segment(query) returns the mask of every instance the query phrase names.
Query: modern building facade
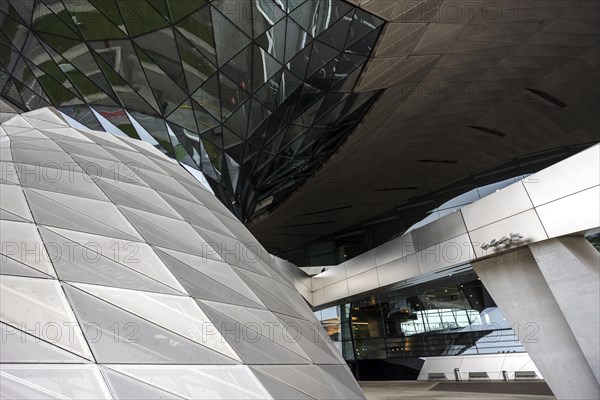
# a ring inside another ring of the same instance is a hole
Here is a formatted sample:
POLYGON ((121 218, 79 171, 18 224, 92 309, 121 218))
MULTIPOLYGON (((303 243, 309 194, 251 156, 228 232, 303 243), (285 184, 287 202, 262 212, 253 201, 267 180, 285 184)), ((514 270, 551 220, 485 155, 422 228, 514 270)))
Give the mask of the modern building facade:
POLYGON ((132 399, 189 398, 198 399, 363 398, 362 392, 341 357, 292 283, 284 278, 278 265, 237 219, 184 168, 147 143, 132 139, 120 139, 104 132, 76 131, 53 110, 43 109, 13 117, 1 124, 2 166, 0 233, 2 237, 0 314, 2 327, 1 376, 1 398, 22 399, 62 398, 83 399, 132 399))
POLYGON ((192 398, 363 398, 355 379, 467 379, 485 374, 491 379, 545 378, 558 399, 599 397, 598 296, 598 204, 600 120, 600 5, 591 1, 264 0, 3 0, 0 4, 0 106, 2 165, 2 396, 13 397, 121 398, 157 396, 192 398), (53 341, 31 327, 57 323, 73 324, 68 341, 53 341), (255 333, 255 324, 268 325, 268 341, 228 336, 239 326, 255 333), (106 254, 129 244, 143 249, 144 261, 131 263, 125 254, 106 254), (130 343, 119 315, 132 319, 146 340, 130 343), (60 251, 85 250, 83 258, 54 257, 56 238, 67 238, 60 251), (119 341, 94 340, 89 325, 119 341), (288 342, 290 322, 302 327, 299 338, 288 342), (88 258, 90 244, 98 244, 99 263, 88 258))

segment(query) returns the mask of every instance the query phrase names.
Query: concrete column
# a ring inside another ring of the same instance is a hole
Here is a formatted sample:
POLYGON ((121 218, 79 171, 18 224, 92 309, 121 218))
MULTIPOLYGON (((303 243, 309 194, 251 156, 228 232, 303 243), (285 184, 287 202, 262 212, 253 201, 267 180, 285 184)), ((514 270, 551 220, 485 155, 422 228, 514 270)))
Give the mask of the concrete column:
MULTIPOLYGON (((600 387, 590 364, 578 342, 589 343, 587 338, 577 339, 574 331, 585 336, 587 331, 597 331, 598 327, 589 322, 582 322, 582 327, 573 330, 569 321, 580 321, 581 315, 571 310, 569 320, 564 314, 550 286, 560 292, 563 285, 556 284, 559 278, 554 275, 558 272, 551 267, 550 248, 556 256, 559 253, 551 243, 542 251, 542 243, 533 252, 545 259, 543 263, 546 274, 553 277, 549 285, 529 247, 473 263, 473 267, 498 306, 511 323, 523 345, 558 399, 593 399, 600 398, 600 387)), ((555 259, 554 265, 562 265, 565 270, 576 258, 580 264, 585 259, 589 259, 590 253, 579 257, 572 255, 563 259, 568 254, 567 247, 571 250, 575 247, 562 244, 561 250, 562 256, 555 259)), ((580 304, 579 308, 593 313, 598 311, 598 304, 580 304)), ((579 273, 584 269, 580 265, 572 271, 579 273)), ((578 304, 578 296, 569 300, 578 304)), ((596 277, 595 284, 598 291, 598 281, 596 277)), ((566 296, 561 295, 561 304, 566 296)), ((568 276, 567 283, 573 278, 568 276)))
POLYGON ((533 256, 553 295, 591 368, 595 375, 598 383, 600 383, 600 292, 599 284, 600 266, 600 254, 584 237, 564 237, 541 242, 530 246, 533 256))

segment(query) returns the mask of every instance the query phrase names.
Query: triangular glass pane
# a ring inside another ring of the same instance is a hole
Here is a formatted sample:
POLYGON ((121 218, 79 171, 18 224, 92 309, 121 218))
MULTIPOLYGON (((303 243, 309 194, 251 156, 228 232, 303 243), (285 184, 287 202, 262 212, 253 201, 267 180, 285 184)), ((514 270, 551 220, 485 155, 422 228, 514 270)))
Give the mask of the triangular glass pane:
POLYGON ((39 227, 60 280, 102 285, 106 286, 164 293, 178 294, 178 292, 154 280, 108 258, 95 251, 98 247, 92 245, 85 247, 69 240, 47 229, 39 227))
MULTIPOLYGON (((176 28, 181 34, 187 38, 189 42, 209 60, 215 65, 217 64, 216 57, 215 42, 210 7, 204 7, 195 12, 182 20, 176 23, 176 28)), ((180 0, 168 0, 172 3, 177 3, 183 5, 180 0)), ((191 4, 196 2, 187 2, 191 4)), ((176 7, 179 5, 173 5, 176 7)))
POLYGON ((257 38, 256 43, 264 50, 281 63, 285 63, 285 46, 286 40, 281 40, 285 38, 287 21, 284 17, 272 27, 257 38))
POLYGON ((187 82, 188 91, 189 93, 193 92, 213 75, 216 70, 215 66, 208 60, 205 55, 197 49, 177 30, 175 30, 175 37, 177 44, 181 61, 187 82))
MULTIPOLYGON (((136 49, 136 53, 144 70, 144 72, 156 97, 160 109, 163 115, 168 115, 178 108, 184 101, 187 96, 186 92, 173 81, 170 76, 163 72, 157 64, 138 46, 134 46, 136 49)), ((184 78, 183 73, 180 78, 184 78)))
MULTIPOLYGON (((181 293, 185 293, 185 290, 160 259, 155 253, 150 246, 144 243, 134 243, 130 241, 116 239, 111 237, 99 236, 81 232, 68 230, 57 228, 46 228, 49 230, 65 238, 65 242, 72 242, 80 245, 86 248, 85 252, 90 253, 90 257, 97 257, 92 253, 98 253, 112 260, 121 265, 174 289, 181 293)), ((158 292, 162 292, 175 293, 165 289, 158 292)))
POLYGON ((344 15, 352 10, 352 6, 344 1, 336 0, 325 2, 319 2, 307 1, 290 13, 290 16, 295 19, 302 28, 314 37, 319 35, 328 29, 344 15))
MULTIPOLYGON (((201 269, 197 269, 167 253, 168 249, 157 249, 155 250, 172 272, 178 279, 192 297, 215 301, 241 305, 254 308, 263 308, 262 303, 256 302, 241 294, 248 291, 247 289, 242 289, 238 282, 235 286, 240 292, 231 289, 226 285, 228 281, 234 281, 229 276, 223 277, 216 276, 216 272, 209 275, 201 272, 201 269), (212 277, 220 279, 216 280, 212 277)), ((182 258, 181 254, 173 253, 182 258)), ((252 293, 251 298, 256 298, 252 293)), ((190 262, 190 260, 185 261, 190 262)))
POLYGON ((193 299, 189 297, 175 296, 100 286, 83 284, 73 284, 77 287, 99 298, 149 321, 155 324, 178 334, 186 338, 227 356, 237 361, 241 361, 232 349, 222 337, 212 331, 212 323, 193 299))
POLYGON ((130 36, 135 36, 158 30, 168 25, 169 22, 159 13, 154 8, 144 1, 116 1, 121 13, 130 36))
POLYGON ((192 157, 197 151, 197 143, 191 140, 183 133, 188 131, 176 124, 171 123, 167 123, 167 131, 169 134, 169 138, 173 146, 173 153, 175 153, 174 159, 193 165, 195 169, 198 166, 194 163, 195 157, 192 161, 192 157))
POLYGON ((225 153, 225 160, 229 177, 230 177, 230 182, 234 192, 236 191, 238 180, 239 179, 240 165, 234 160, 229 156, 225 153))
POLYGON ((171 143, 169 139, 169 135, 166 128, 165 121, 161 118, 154 117, 133 111, 129 112, 137 122, 150 133, 153 137, 163 148, 167 150, 167 153, 171 158, 174 154, 171 143))
MULTIPOLYGON (((192 100, 191 103, 193 108, 196 121, 198 127, 198 131, 206 140, 211 133, 214 128, 220 125, 220 122, 213 117, 211 113, 198 104, 196 101, 192 100)), ((219 136, 219 138, 210 138, 211 142, 219 145, 222 140, 219 136)))
MULTIPOLYGON (((113 90, 117 92, 127 90, 127 85, 133 87, 144 99, 151 107, 152 113, 159 109, 130 41, 126 40, 112 40, 114 41, 90 42, 89 45, 96 50, 92 54, 76 52, 77 56, 70 56, 67 52, 65 56, 91 79, 94 80, 101 88, 107 86, 111 88, 110 92, 114 97, 113 90), (124 88, 114 87, 115 83, 123 81, 124 88), (126 60, 127 70, 126 75, 124 69, 124 60, 126 60), (103 74, 111 80, 112 84, 109 84, 103 74), (123 73, 124 76, 119 75, 117 72, 123 73)), ((133 105, 132 102, 139 100, 134 97, 128 98, 124 92, 121 96, 124 105, 133 105)))
POLYGON ((353 36, 349 35, 345 44, 346 48, 346 52, 366 56, 370 56, 372 53, 378 39, 381 28, 377 28, 370 33, 362 37, 357 38, 353 36))
POLYGON ((169 9, 171 13, 172 20, 177 21, 183 18, 192 13, 195 13, 197 9, 207 4, 209 2, 206 0, 183 1, 179 0, 166 0, 169 9))
POLYGON ((330 9, 328 10, 329 14, 328 19, 330 20, 326 27, 330 27, 334 23, 340 19, 354 9, 354 7, 346 1, 340 0, 332 0, 330 6, 329 4, 330 9))
POLYGON ((189 138, 197 142, 199 140, 197 135, 198 129, 196 125, 196 120, 192 106, 190 100, 188 99, 181 104, 170 114, 166 118, 168 121, 178 125, 188 130, 191 137, 189 138))
POLYGON ((2 350, 0 353, 0 363, 16 363, 20 364, 25 363, 39 364, 84 363, 88 361, 49 343, 48 343, 6 324, 0 322, 0 332, 2 339, 2 350))
POLYGON ((295 76, 303 81, 306 74, 307 66, 309 65, 311 52, 312 52, 313 44, 312 42, 307 45, 286 64, 286 66, 290 72, 292 72, 295 76))
MULTIPOLYGON (((51 107, 52 105, 47 97, 45 93, 37 93, 33 91, 29 88, 24 86, 20 87, 19 81, 15 83, 18 90, 19 89, 21 96, 31 109, 46 107, 51 107)), ((107 102, 111 102, 108 99, 107 102)))
POLYGON ((223 130, 223 136, 224 148, 229 154, 229 149, 241 143, 244 143, 244 139, 238 136, 230 130, 225 127, 223 130))
POLYGON ((294 110, 294 116, 297 116, 306 111, 314 102, 318 102, 322 96, 325 94, 317 88, 308 84, 304 84, 294 110))
POLYGON ((317 38, 320 41, 341 51, 346 47, 344 47, 353 18, 354 14, 353 10, 347 14, 342 17, 336 22, 327 29, 320 34, 317 38))
POLYGON ((151 150, 146 148, 142 143, 148 143, 163 154, 168 154, 168 150, 161 145, 132 115, 127 111, 127 115, 131 123, 140 139, 141 143, 138 147, 131 143, 127 143, 132 147, 134 147, 141 152, 140 153, 145 155, 149 157, 154 157, 158 155, 151 150))
POLYGON ((52 33, 60 36, 75 39, 79 39, 78 35, 71 24, 66 23, 41 2, 37 1, 36 11, 32 23, 32 29, 37 32, 41 32, 52 33))
POLYGON ((228 62, 231 58, 250 43, 250 38, 239 29, 214 7, 211 7, 212 22, 215 35, 215 43, 217 51, 217 57, 219 66, 223 65, 228 62))
MULTIPOLYGON (((322 97, 310 106, 299 115, 293 122, 293 123, 298 125, 302 128, 307 129, 307 127, 312 126, 314 121, 317 114, 321 108, 325 97, 322 97)), ((291 134, 286 133, 284 143, 282 144, 286 145, 292 140, 296 138, 295 134, 289 135, 291 134)))
MULTIPOLYGON (((253 20, 253 30, 254 38, 257 38, 286 16, 285 12, 278 6, 274 0, 262 0, 260 3, 259 10, 254 9, 253 20)), ((282 36, 276 36, 274 37, 282 38, 282 36)), ((282 39, 281 42, 285 42, 282 39)))
POLYGON ((93 130, 102 130, 102 126, 96 118, 94 114, 89 107, 85 106, 72 106, 70 107, 61 107, 60 112, 86 127, 93 130))
POLYGON ((25 189, 25 193, 37 223, 47 225, 60 227, 68 229, 79 230, 102 235, 137 241, 142 239, 122 215, 118 211, 112 203, 105 202, 35 189, 25 189))
POLYGON ((248 124, 248 120, 250 117, 249 113, 251 99, 247 101, 247 102, 243 104, 234 111, 227 119, 224 123, 224 126, 229 130, 235 133, 239 137, 245 138, 246 136, 248 124))
POLYGON ((316 2, 307 1, 302 4, 296 7, 295 7, 293 11, 289 12, 290 17, 292 17, 297 24, 302 27, 304 31, 311 32, 311 29, 319 16, 318 10, 319 6, 316 2))
MULTIPOLYGON (((310 35, 297 24, 294 20, 290 18, 286 18, 287 22, 286 28, 285 65, 294 57, 304 49, 305 49, 312 40, 312 36, 310 35)), ((310 50, 307 54, 307 57, 310 53, 310 50)))
POLYGON ((69 81, 60 67, 54 61, 48 60, 48 62, 39 65, 39 69, 30 64, 29 63, 44 91, 53 105, 58 106, 72 104, 73 101, 77 102, 81 102, 80 96, 69 81))
MULTIPOLYGON (((253 37, 253 14, 257 12, 257 10, 253 2, 234 0, 213 0, 211 4, 217 9, 230 21, 237 27, 243 31, 248 37, 253 37)), ((218 30, 214 33, 218 34, 218 30)))
MULTIPOLYGON (((131 46, 125 46, 126 41, 121 41, 120 45, 123 52, 120 57, 126 57, 129 61, 128 67, 133 71, 137 70, 140 74, 132 74, 134 78, 130 84, 113 69, 105 60, 95 53, 92 53, 102 72, 119 98, 121 102, 126 108, 149 114, 156 114, 159 109, 157 101, 146 78, 144 73, 138 63, 138 57, 134 54, 126 54, 124 50, 131 46)), ((101 52, 107 57, 107 52, 101 52)), ((89 46, 93 46, 94 41, 89 46)))
POLYGON ((365 64, 368 59, 368 57, 360 55, 347 53, 342 53, 340 59, 336 69, 336 74, 334 77, 334 81, 340 81, 346 78, 350 74, 358 68, 365 64))
POLYGON ((323 67, 340 54, 340 51, 316 40, 313 43, 313 50, 311 54, 309 63, 306 75, 307 77, 311 76, 319 71, 319 75, 326 75, 324 76, 332 75, 332 73, 328 71, 320 71, 323 67))
POLYGON ((197 91, 192 94, 192 99, 198 103, 204 109, 211 113, 212 116, 221 121, 220 91, 217 73, 213 75, 207 79, 197 91))
POLYGON ((0 93, 2 97, 7 99, 22 110, 26 110, 27 108, 20 95, 15 85, 15 81, 11 79, 6 83, 4 87, 0 93))
POLYGON ((276 73, 280 71, 283 67, 277 60, 270 56, 268 52, 256 45, 253 46, 254 52, 254 65, 252 83, 252 91, 256 90, 271 79, 276 73))
POLYGON ((281 82, 281 78, 284 70, 280 70, 274 75, 263 85, 257 90, 255 92, 253 96, 257 99, 268 109, 272 111, 276 109, 277 105, 278 105, 277 100, 279 94, 281 82))
POLYGON ((267 109, 257 100, 253 98, 250 102, 245 104, 249 104, 247 112, 248 114, 248 125, 247 136, 253 135, 259 126, 271 116, 271 112, 267 109))
POLYGON ((49 328, 54 325, 53 332, 57 329, 59 334, 53 337, 53 344, 68 350, 87 359, 92 359, 92 356, 71 309, 58 281, 45 279, 24 278, 11 276, 2 276, 0 283, 0 293, 2 300, 0 304, 0 314, 4 323, 33 334, 34 333, 44 336, 40 327, 45 326, 49 328), (69 335, 64 331, 68 329, 69 335))
POLYGON ((35 2, 32 0, 28 0, 24 1, 20 1, 18 7, 14 8, 12 4, 8 2, 9 8, 9 15, 13 16, 16 19, 21 19, 27 24, 31 23, 34 7, 35 2))
POLYGON ((235 364, 235 361, 216 352, 149 322, 137 316, 112 305, 68 284, 62 284, 80 323, 89 328, 84 331, 96 360, 100 363, 170 364, 235 364))
MULTIPOLYGON (((125 27, 121 13, 114 0, 88 0, 96 9, 110 20, 114 26, 118 27, 123 33, 127 34, 127 31, 125 27)), ((72 2, 76 2, 79 0, 67 0, 72 2)), ((74 8, 72 5, 70 8, 74 8)), ((127 14, 124 15, 127 16, 127 14)))
POLYGON ((169 27, 140 36, 134 39, 135 43, 142 48, 147 56, 151 58, 158 67, 168 75, 171 80, 179 85, 182 89, 187 90, 185 78, 180 60, 180 56, 174 35, 172 27, 169 27), (157 51, 157 46, 160 46, 160 51, 157 51))
POLYGON ((126 38, 125 34, 118 26, 122 21, 113 0, 105 1, 92 1, 96 8, 85 0, 69 0, 64 3, 68 7, 68 12, 64 9, 65 19, 69 18, 74 22, 78 29, 86 40, 104 40, 126 38), (100 10, 110 13, 108 15, 112 19, 107 18, 100 10), (112 9, 107 9, 107 3, 111 3, 112 9), (111 19, 116 21, 112 23, 111 19))
POLYGON ((198 302, 207 315, 220 331, 222 335, 230 344, 245 364, 305 364, 310 362, 273 341, 268 338, 248 329, 239 321, 233 319, 220 312, 208 305, 209 303, 198 300, 198 302), (246 333, 244 335, 245 340, 240 340, 239 335, 242 330, 246 333))
POLYGON ((250 44, 234 56, 225 64, 221 66, 220 71, 233 81, 241 90, 250 91, 252 90, 251 74, 253 69, 253 45, 250 44))
POLYGON ((114 397, 119 399, 136 400, 146 400, 150 399, 163 400, 179 400, 184 398, 162 390, 149 384, 112 370, 103 366, 99 367, 114 397))
POLYGON ((171 20, 171 16, 169 12, 169 5, 164 1, 166 0, 144 0, 147 2, 159 13, 167 20, 171 20))
POLYGON ((237 84, 220 72, 219 76, 221 99, 221 111, 223 120, 228 119, 235 109, 236 109, 249 98, 249 94, 237 84))

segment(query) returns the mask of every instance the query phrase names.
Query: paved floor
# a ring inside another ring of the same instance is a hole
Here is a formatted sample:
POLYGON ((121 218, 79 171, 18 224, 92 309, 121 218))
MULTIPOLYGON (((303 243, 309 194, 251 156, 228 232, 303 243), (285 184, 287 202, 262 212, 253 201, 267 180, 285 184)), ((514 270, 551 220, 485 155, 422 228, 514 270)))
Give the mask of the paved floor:
POLYGON ((525 382, 497 383, 441 383, 406 381, 390 381, 382 382, 364 381, 360 384, 368 400, 465 400, 475 399, 496 400, 555 400, 554 396, 533 393, 547 393, 545 385, 541 385, 537 388, 532 389, 532 385, 525 382), (498 385, 506 385, 499 390, 498 385), (460 391, 462 387, 465 391, 460 391))

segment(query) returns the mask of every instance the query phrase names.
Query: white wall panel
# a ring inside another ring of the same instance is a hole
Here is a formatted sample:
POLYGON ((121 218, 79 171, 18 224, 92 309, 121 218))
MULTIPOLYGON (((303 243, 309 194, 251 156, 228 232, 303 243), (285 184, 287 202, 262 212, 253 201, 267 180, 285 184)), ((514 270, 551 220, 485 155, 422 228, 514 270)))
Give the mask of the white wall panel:
POLYGON ((410 232, 381 245, 372 250, 375 255, 375 261, 378 266, 386 264, 390 262, 401 258, 416 251, 411 233, 410 232))
POLYGON ((535 210, 532 209, 472 231, 469 234, 472 241, 476 256, 481 257, 493 254, 498 251, 493 248, 486 250, 480 249, 480 244, 487 242, 493 239, 499 239, 503 236, 513 233, 519 233, 524 236, 523 243, 534 242, 547 239, 548 238, 535 210))
POLYGON ((349 295, 357 294, 375 288, 379 287, 379 281, 376 269, 372 269, 368 271, 354 276, 348 279, 348 285, 349 295))
POLYGON ((540 206, 536 209, 544 227, 549 237, 556 237, 579 231, 594 229, 600 226, 600 186, 594 187, 540 206), (573 210, 585 210, 584 213, 573 212, 573 210))
POLYGON ((532 201, 535 206, 547 203, 551 201, 589 188, 598 184, 600 180, 600 145, 596 145, 579 153, 575 156, 567 159, 549 167, 525 179, 523 182, 532 201))
POLYGON ((421 274, 435 271, 443 268, 468 262, 474 256, 468 234, 461 235, 428 248, 421 251, 416 254, 416 258, 418 263, 421 274))
POLYGON ((469 230, 473 230, 500 220, 533 208, 533 206, 522 183, 518 182, 488 196, 476 202, 466 206, 461 211, 466 225, 469 230))
POLYGON ((415 253, 407 256, 377 267, 379 282, 379 286, 385 286, 420 275, 420 272, 415 253))

